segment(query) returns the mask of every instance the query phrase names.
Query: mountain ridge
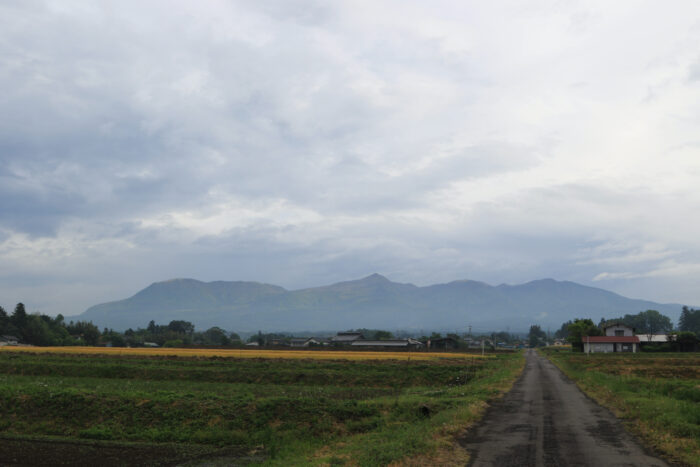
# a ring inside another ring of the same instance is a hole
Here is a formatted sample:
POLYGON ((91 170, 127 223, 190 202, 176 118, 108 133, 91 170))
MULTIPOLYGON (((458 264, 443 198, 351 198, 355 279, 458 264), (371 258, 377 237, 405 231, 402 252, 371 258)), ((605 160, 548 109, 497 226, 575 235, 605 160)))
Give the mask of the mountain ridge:
POLYGON ((265 331, 326 330, 356 328, 414 329, 440 329, 463 328, 467 325, 495 330, 507 328, 525 330, 532 324, 558 328, 563 322, 577 317, 612 318, 653 308, 676 320, 681 304, 662 304, 646 300, 631 299, 607 290, 567 281, 539 279, 516 285, 504 284, 493 286, 483 282, 465 279, 425 286, 396 282, 376 273, 360 279, 339 282, 329 285, 290 290, 276 285, 249 281, 217 281, 207 282, 186 278, 179 278, 153 283, 126 299, 99 304, 72 318, 92 321, 97 325, 120 330, 146 326, 150 319, 163 324, 175 319, 191 321, 200 329, 215 326, 237 331, 265 331))

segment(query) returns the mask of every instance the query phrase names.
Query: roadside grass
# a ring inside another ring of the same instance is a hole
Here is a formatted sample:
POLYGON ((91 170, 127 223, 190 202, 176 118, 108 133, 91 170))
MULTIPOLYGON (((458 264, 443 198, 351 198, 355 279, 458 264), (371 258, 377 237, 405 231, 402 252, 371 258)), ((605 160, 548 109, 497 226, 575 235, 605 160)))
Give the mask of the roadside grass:
POLYGON ((426 361, 191 358, 30 353, 0 351, 0 436, 6 439, 56 439, 119 443, 175 444, 199 453, 204 445, 214 450, 232 448, 255 463, 266 465, 410 465, 415 458, 429 464, 460 462, 467 456, 454 440, 458 433, 479 418, 487 402, 510 388, 525 362, 521 354, 505 354, 490 358, 442 358, 426 361))
POLYGON ((611 409, 635 433, 649 446, 673 462, 700 467, 700 381, 698 377, 700 368, 700 354, 682 353, 593 354, 589 355, 547 349, 542 352, 593 398, 602 405, 611 409))

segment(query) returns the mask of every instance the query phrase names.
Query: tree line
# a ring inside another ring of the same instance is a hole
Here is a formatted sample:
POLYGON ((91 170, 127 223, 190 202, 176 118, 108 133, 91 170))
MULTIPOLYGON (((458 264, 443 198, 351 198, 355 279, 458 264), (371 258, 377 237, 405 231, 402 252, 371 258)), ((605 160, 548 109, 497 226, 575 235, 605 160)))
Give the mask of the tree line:
POLYGON ((16 338, 19 342, 38 346, 107 345, 117 347, 137 347, 147 345, 174 347, 197 345, 227 346, 240 343, 239 335, 214 326, 202 332, 195 332, 195 326, 190 322, 176 319, 165 325, 156 324, 153 320, 144 328, 130 329, 120 332, 105 327, 102 331, 90 321, 65 322, 65 318, 60 314, 55 317, 37 313, 28 314, 23 303, 18 303, 10 315, 0 305, 0 336, 16 338))

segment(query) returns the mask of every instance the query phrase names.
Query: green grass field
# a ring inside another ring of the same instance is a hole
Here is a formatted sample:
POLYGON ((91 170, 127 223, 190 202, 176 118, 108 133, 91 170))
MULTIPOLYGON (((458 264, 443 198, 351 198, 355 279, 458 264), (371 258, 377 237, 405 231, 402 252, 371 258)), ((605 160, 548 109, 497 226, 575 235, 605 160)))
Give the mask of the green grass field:
POLYGON ((700 466, 700 353, 630 353, 586 354, 548 349, 543 352, 587 393, 601 404, 613 410, 645 443, 675 462, 687 465, 700 466))
POLYGON ((432 361, 372 361, 154 357, 39 354, 0 352, 0 437, 19 446, 12 452, 0 452, 0 456, 39 456, 42 449, 53 452, 47 443, 69 441, 76 447, 70 456, 96 456, 108 451, 119 466, 119 450, 142 450, 149 466, 159 459, 165 464, 222 455, 225 461, 270 465, 365 465, 410 464, 412 459, 464 460, 466 453, 460 451, 454 437, 482 414, 485 403, 510 387, 524 364, 521 354, 507 354, 485 359, 443 359, 432 361), (148 457, 149 448, 160 454, 148 457))

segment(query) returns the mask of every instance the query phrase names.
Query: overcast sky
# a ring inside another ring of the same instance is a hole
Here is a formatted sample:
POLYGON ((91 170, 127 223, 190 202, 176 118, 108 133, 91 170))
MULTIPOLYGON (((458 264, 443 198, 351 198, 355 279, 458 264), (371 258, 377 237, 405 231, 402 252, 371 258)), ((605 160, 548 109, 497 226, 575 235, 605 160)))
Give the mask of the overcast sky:
POLYGON ((0 7, 0 304, 10 311, 19 300, 32 311, 73 315, 96 303, 126 298, 151 283, 177 277, 211 280, 255 280, 294 289, 359 278, 378 271, 395 281, 424 285, 461 279, 514 284, 547 277, 593 285, 636 298, 700 306, 700 1, 496 1, 492 2, 418 1, 58 1, 4 0, 0 7))

